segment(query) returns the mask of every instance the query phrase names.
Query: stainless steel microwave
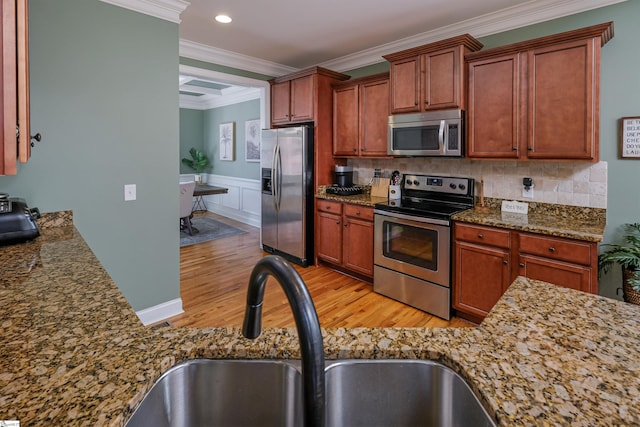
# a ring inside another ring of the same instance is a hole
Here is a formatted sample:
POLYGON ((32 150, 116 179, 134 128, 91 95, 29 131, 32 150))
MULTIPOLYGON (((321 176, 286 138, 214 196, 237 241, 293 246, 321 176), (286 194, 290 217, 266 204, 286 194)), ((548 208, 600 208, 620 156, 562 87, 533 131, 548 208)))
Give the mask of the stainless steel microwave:
POLYGON ((443 110, 423 113, 395 115, 389 116, 388 123, 388 154, 395 156, 416 156, 435 157, 439 156, 452 157, 464 157, 464 110, 443 110))

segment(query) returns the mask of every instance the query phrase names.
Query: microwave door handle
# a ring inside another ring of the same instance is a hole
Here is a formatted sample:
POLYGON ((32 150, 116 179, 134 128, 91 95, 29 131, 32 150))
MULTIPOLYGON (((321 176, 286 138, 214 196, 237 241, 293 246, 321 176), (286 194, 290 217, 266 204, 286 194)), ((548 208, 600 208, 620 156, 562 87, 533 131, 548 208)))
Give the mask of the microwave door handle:
POLYGON ((439 139, 440 152, 444 154, 445 148, 445 133, 446 121, 441 119, 440 124, 439 131, 439 135, 438 139, 439 139))

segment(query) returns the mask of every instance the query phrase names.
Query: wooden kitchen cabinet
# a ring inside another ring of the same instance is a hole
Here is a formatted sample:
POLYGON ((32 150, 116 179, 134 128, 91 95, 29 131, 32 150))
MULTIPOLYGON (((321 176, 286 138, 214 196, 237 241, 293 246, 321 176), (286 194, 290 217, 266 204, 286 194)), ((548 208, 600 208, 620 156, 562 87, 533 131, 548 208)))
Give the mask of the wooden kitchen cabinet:
POLYGON ((2 2, 1 9, 2 20, 0 26, 0 35, 2 42, 1 62, 2 66, 2 90, 0 94, 2 105, 2 135, 0 139, 0 175, 16 175, 18 160, 23 163, 29 161, 31 145, 30 126, 28 43, 28 0, 8 0, 2 2))
POLYGON ((443 109, 466 109, 466 69, 464 65, 464 55, 482 49, 482 44, 470 35, 466 34, 459 36, 410 49, 383 56, 390 64, 390 96, 391 110, 393 114, 425 111, 443 109))
POLYGON ((453 309, 475 316, 471 320, 479 320, 485 317, 500 298, 512 281, 511 266, 511 235, 509 231, 495 229, 488 227, 456 223, 454 232, 455 244, 455 256, 453 302, 453 309))
MULTIPOLYGON (((325 80, 329 81, 329 85, 334 82, 347 80, 349 76, 319 67, 314 67, 270 80, 271 90, 271 122, 273 126, 314 121, 321 117, 324 112, 323 108, 316 108, 319 102, 318 91, 326 89, 325 80)), ((330 91, 328 97, 332 96, 330 91)))
POLYGON ((316 257, 344 270, 369 278, 373 277, 373 209, 369 207, 325 200, 317 200, 316 227, 316 257))
POLYGON ((335 264, 342 264, 342 203, 336 202, 318 200, 317 204, 316 227, 316 256, 319 258, 335 264))
POLYGON ((473 158, 552 159, 598 160, 599 116, 600 49, 613 35, 612 22, 554 35, 465 55, 468 71, 467 156, 473 158))
POLYGON ((590 293, 597 294, 597 242, 585 242, 519 232, 518 236, 519 242, 519 275, 556 284, 590 293))
POLYGON ((283 124, 297 122, 314 121, 313 83, 313 75, 308 75, 273 84, 272 89, 271 105, 272 113, 272 124, 283 124))
POLYGON ((478 225, 455 223, 454 228, 455 251, 454 272, 453 307, 463 316, 478 321, 485 317, 513 281, 518 275, 590 293, 597 294, 597 243, 478 225))
POLYGON ((301 123, 313 123, 314 129, 314 192, 321 185, 330 185, 334 178, 334 164, 346 165, 346 159, 334 159, 332 139, 333 132, 332 119, 333 104, 332 99, 333 94, 332 84, 349 79, 349 76, 320 67, 312 67, 307 69, 273 79, 269 81, 271 89, 271 126, 275 128, 301 123))
POLYGON ((333 91, 333 156, 338 157, 387 157, 387 124, 390 113, 389 106, 389 83, 388 72, 347 82, 335 84, 333 91))

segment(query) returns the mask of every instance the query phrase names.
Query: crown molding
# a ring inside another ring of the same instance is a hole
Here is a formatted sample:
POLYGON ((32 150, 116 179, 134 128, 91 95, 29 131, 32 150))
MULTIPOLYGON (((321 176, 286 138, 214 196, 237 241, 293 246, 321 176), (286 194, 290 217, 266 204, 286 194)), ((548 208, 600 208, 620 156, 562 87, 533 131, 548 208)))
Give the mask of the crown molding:
POLYGON ((188 58, 253 72, 269 76, 279 76, 300 70, 299 69, 246 55, 239 54, 234 52, 194 42, 188 40, 180 39, 179 46, 179 56, 188 58))
POLYGON ((165 20, 176 23, 181 23, 180 15, 190 3, 190 2, 183 0, 100 0, 106 3, 114 5, 141 13, 165 20))
POLYGON ((324 62, 318 65, 340 72, 346 71, 382 62, 382 56, 391 53, 434 42, 467 33, 478 38, 543 22, 623 2, 628 0, 536 0, 447 26, 389 43, 324 62))

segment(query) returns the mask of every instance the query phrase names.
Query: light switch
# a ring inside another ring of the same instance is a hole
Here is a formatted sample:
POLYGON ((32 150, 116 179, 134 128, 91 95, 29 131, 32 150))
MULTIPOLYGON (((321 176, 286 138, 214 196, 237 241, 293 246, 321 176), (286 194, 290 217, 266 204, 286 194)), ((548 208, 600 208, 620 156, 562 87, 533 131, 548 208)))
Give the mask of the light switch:
POLYGON ((131 201, 136 200, 136 185, 134 184, 126 184, 128 185, 124 185, 124 200, 127 201, 131 201))

